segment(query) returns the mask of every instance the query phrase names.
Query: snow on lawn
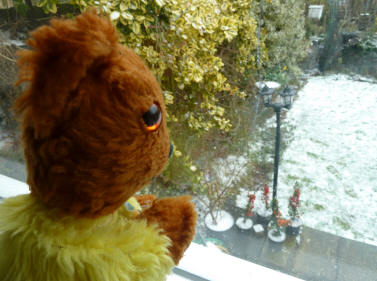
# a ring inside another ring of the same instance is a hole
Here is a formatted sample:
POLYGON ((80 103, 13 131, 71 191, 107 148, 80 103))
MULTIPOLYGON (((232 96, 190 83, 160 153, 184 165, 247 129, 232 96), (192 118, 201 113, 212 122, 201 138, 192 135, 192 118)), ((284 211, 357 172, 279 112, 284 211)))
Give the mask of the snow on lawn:
POLYGON ((293 186, 296 181, 302 184, 302 207, 304 224, 310 227, 348 238, 377 245, 377 84, 373 83, 353 81, 350 77, 342 75, 332 75, 325 77, 317 77, 309 79, 308 83, 300 93, 292 108, 287 115, 287 119, 283 122, 295 127, 293 139, 282 157, 279 172, 278 198, 283 214, 287 214, 288 199, 293 191, 293 186))

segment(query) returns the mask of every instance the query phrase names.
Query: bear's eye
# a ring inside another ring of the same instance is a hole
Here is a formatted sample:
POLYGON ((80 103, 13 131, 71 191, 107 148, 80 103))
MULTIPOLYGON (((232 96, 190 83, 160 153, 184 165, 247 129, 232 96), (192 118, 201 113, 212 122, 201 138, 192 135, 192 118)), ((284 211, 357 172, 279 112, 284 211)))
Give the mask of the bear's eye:
POLYGON ((146 130, 150 132, 156 131, 159 127, 161 125, 162 117, 161 112, 159 108, 156 104, 153 104, 149 109, 148 111, 143 114, 143 116, 142 116, 146 126, 146 130))

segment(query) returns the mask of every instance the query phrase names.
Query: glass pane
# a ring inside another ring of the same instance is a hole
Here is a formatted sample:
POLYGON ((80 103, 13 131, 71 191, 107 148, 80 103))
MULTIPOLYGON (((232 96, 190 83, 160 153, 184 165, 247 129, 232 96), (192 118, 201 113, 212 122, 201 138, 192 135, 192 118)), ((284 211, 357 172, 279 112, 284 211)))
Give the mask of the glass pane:
MULTIPOLYGON (((208 248, 306 280, 375 280, 377 248, 377 32, 377 0, 331 0, 177 1, 122 1, 105 3, 86 0, 60 3, 57 7, 55 1, 0 1, 0 184, 0 197, 10 197, 9 186, 21 186, 3 176, 25 182, 27 177, 20 126, 12 111, 12 104, 28 87, 27 83, 14 86, 18 78, 17 51, 31 48, 25 41, 32 30, 47 23, 52 16, 72 18, 88 6, 100 7, 117 28, 120 44, 134 50, 151 70, 161 88, 166 107, 155 100, 155 81, 146 81, 144 67, 128 68, 135 63, 133 57, 121 65, 114 66, 125 57, 110 57, 127 51, 119 47, 111 49, 115 36, 105 35, 97 37, 87 31, 73 35, 57 36, 59 44, 42 52, 55 54, 42 63, 45 68, 57 62, 78 66, 65 72, 63 67, 56 67, 46 73, 40 68, 37 85, 42 89, 33 99, 36 110, 43 108, 39 115, 32 112, 25 124, 33 131, 26 143, 37 137, 37 127, 60 123, 36 143, 35 153, 28 156, 41 167, 52 167, 55 160, 42 158, 42 145, 64 155, 64 163, 92 165, 103 176, 89 182, 125 175, 124 182, 133 183, 133 176, 157 170, 154 163, 164 156, 131 157, 135 151, 164 151, 156 144, 163 135, 159 130, 167 122, 169 138, 176 148, 164 169, 145 184, 133 195, 154 194, 159 198, 190 195, 198 215, 196 233, 193 241, 208 248), (141 116, 151 108, 138 101, 143 96, 158 108, 151 117, 150 135, 136 134, 144 137, 141 145, 127 134, 134 132, 143 124, 141 116), (77 141, 79 147, 70 151, 88 151, 87 158, 66 152, 65 143, 59 138, 77 141), (137 121, 126 129, 121 121, 124 113, 143 111, 137 121), (118 145, 119 159, 113 161, 100 150, 118 145), (287 86, 297 90, 297 95, 281 97, 277 94, 287 86), (275 96, 260 95, 265 84, 275 96), (95 43, 82 52, 83 42, 93 39, 95 43), (90 150, 87 140, 93 140, 99 150, 90 150), (80 114, 86 110, 94 115, 82 120, 80 114), (78 142, 75 133, 80 130, 86 133, 78 142), (119 132, 107 133, 111 126, 119 126, 119 132), (121 169, 132 158, 131 170, 121 169), (134 151, 125 153, 124 149, 133 146, 134 151), (77 78, 70 89, 63 88, 77 78), (105 102, 101 99, 107 95, 112 96, 105 102), (110 167, 107 173, 102 171, 102 167, 110 167), (67 126, 68 119, 77 121, 67 126), (36 118, 44 119, 36 126, 36 118), (52 112, 60 106, 59 114, 52 112), (153 145, 146 141, 155 138, 153 145), (104 118, 95 119, 98 113, 104 118), (48 95, 40 94, 47 89, 48 95)), ((91 173, 65 165, 54 168, 60 171, 75 170, 84 177, 91 173)), ((190 272, 185 277, 193 281, 197 272, 190 272)), ((203 260, 203 268, 212 261, 203 260)), ((29 69, 23 75, 30 77, 29 69)))

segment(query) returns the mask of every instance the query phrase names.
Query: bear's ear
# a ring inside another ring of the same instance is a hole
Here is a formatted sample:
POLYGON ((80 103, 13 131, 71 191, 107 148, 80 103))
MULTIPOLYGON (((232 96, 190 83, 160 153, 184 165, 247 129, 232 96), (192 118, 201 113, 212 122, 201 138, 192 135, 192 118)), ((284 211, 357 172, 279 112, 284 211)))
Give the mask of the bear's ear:
POLYGON ((86 75, 91 66, 99 61, 104 60, 117 50, 118 35, 109 18, 98 16, 96 9, 90 9, 72 20, 60 19, 53 19, 50 26, 42 26, 31 33, 31 37, 27 42, 31 49, 18 52, 19 78, 18 83, 29 82, 27 90, 16 100, 14 108, 16 113, 23 118, 25 125, 34 129, 34 137, 38 139, 49 136, 54 128, 69 114, 70 108, 74 103, 77 108, 79 102, 76 97, 79 83, 86 75))

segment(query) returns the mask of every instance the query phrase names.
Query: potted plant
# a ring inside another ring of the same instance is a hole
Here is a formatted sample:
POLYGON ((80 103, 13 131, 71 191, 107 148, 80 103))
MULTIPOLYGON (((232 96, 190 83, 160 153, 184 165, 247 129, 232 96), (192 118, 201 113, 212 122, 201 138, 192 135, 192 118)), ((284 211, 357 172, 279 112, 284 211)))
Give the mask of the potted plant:
POLYGON ((249 197, 248 204, 246 209, 245 216, 241 217, 240 217, 236 220, 236 224, 239 229, 244 230, 248 230, 252 228, 253 224, 253 222, 251 218, 253 215, 253 211, 255 199, 256 198, 255 194, 249 194, 248 197, 249 197))
POLYGON ((226 231, 232 228, 235 221, 231 213, 227 212, 223 208, 227 201, 239 191, 239 183, 241 179, 248 177, 245 173, 246 162, 244 162, 243 157, 228 156, 224 158, 205 158, 201 165, 206 168, 203 174, 203 178, 201 182, 203 193, 199 194, 195 193, 196 197, 206 208, 208 212, 203 219, 206 226, 210 231, 221 232, 226 231))
POLYGON ((208 212, 204 219, 205 224, 207 228, 213 231, 217 232, 221 232, 229 230, 234 224, 234 219, 232 215, 228 212, 222 209, 223 205, 225 204, 227 191, 227 187, 222 187, 220 183, 215 181, 207 184, 207 189, 208 195, 207 200, 200 198, 200 200, 208 207, 208 212))
POLYGON ((268 237, 271 241, 278 243, 280 243, 284 242, 286 238, 285 229, 290 222, 290 220, 284 219, 282 217, 281 213, 278 208, 278 203, 276 199, 275 198, 275 202, 273 202, 274 210, 273 215, 269 224, 268 237))
POLYGON ((228 197, 232 192, 233 186, 229 184, 230 185, 225 185, 221 183, 221 181, 216 178, 204 184, 206 192, 205 196, 198 196, 199 201, 203 203, 207 210, 207 214, 204 218, 204 222, 207 228, 212 231, 217 232, 223 232, 229 230, 234 224, 234 219, 232 215, 228 212, 222 209, 228 197))
POLYGON ((271 219, 272 213, 272 209, 270 205, 269 187, 265 184, 264 186, 262 198, 262 203, 264 204, 261 204, 256 213, 257 213, 257 221, 258 223, 263 225, 267 225, 271 219))
POLYGON ((294 191, 292 196, 289 198, 288 213, 289 214, 291 223, 287 226, 286 232, 288 235, 297 236, 300 232, 301 227, 303 223, 300 217, 299 211, 300 203, 300 193, 301 195, 300 187, 298 183, 296 183, 294 187, 294 191))

